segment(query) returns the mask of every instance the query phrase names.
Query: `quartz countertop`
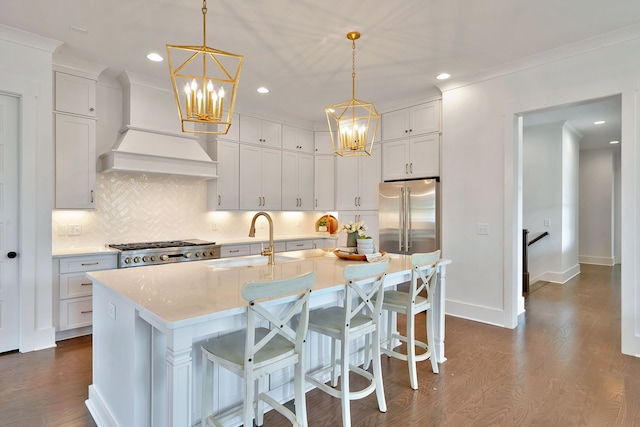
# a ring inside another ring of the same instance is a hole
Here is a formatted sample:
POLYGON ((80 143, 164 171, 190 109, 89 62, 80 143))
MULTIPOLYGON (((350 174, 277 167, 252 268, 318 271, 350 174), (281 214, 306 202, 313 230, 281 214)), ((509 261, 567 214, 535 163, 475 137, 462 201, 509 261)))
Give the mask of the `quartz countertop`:
MULTIPOLYGON (((290 258, 286 261, 277 261, 274 266, 262 265, 227 267, 216 267, 215 262, 201 261, 124 269, 90 272, 86 275, 95 283, 101 284, 133 302, 139 310, 145 311, 160 321, 168 328, 182 327, 191 322, 200 322, 203 315, 213 320, 217 315, 224 316, 245 310, 246 304, 241 295, 241 288, 244 283, 251 281, 280 279, 303 274, 309 271, 316 271, 316 280, 313 290, 316 295, 323 292, 344 284, 343 270, 346 265, 366 261, 350 261, 339 259, 330 250, 315 249, 302 251, 287 252, 278 254, 290 258)), ((391 260, 386 278, 391 279, 394 275, 403 276, 403 282, 411 268, 410 256, 391 254, 386 255, 391 260)))

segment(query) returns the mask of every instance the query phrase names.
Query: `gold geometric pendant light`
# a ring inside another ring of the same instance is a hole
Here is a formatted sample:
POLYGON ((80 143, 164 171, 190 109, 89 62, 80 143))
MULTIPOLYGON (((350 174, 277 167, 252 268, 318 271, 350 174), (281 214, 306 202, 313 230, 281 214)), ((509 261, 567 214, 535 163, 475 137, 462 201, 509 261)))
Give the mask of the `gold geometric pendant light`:
POLYGON ((352 40, 352 96, 349 100, 325 107, 334 153, 343 157, 371 155, 380 117, 374 105, 370 102, 355 99, 355 40, 360 39, 360 33, 355 31, 347 33, 347 38, 352 40))
POLYGON ((226 52, 206 46, 206 0, 203 0, 202 12, 203 16, 203 46, 181 46, 167 45, 168 61, 173 88, 183 132, 214 134, 226 134, 231 125, 239 79, 242 66, 243 56, 226 52), (180 64, 174 68, 173 62, 180 64), (194 124, 185 127, 189 123, 194 124))

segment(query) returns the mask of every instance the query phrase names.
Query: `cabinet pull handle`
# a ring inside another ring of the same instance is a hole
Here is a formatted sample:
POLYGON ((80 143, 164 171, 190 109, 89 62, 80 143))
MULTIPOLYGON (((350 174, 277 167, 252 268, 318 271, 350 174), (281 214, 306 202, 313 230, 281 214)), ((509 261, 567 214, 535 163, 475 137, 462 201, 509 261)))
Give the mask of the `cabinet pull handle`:
POLYGON ((408 168, 408 164, 405 164, 405 173, 407 174, 409 173, 408 168))
POLYGON ((412 163, 408 164, 410 165, 410 170, 409 168, 411 174, 412 172, 413 174, 412 167, 412 163))
POLYGON ((90 192, 90 202, 93 203, 94 203, 94 192, 93 188, 90 192))
POLYGON ((229 250, 230 253, 236 253, 240 251, 241 250, 238 249, 234 250, 229 250))
POLYGON ((100 263, 98 262, 92 262, 88 263, 81 263, 82 266, 97 265, 100 263))
POLYGON ((316 197, 315 202, 315 206, 317 209, 318 204, 318 200, 316 197))
POLYGON ((354 205, 357 206, 357 197, 354 197, 354 205))
POLYGON ((303 244, 299 244, 301 243, 295 245, 298 247, 303 246, 305 245, 303 244))
POLYGON ((218 195, 218 206, 222 205, 221 204, 221 195, 218 195))
POLYGON ((361 197, 356 198, 358 199, 358 206, 361 206, 361 197))
POLYGON ((263 197, 259 196, 259 206, 262 206, 262 198, 263 197))
POLYGON ((86 314, 91 313, 94 311, 92 310, 84 310, 80 312, 82 313, 80 314, 86 314))
POLYGON ((88 282, 90 283, 81 283, 81 286, 88 286, 92 285, 92 282, 88 282))

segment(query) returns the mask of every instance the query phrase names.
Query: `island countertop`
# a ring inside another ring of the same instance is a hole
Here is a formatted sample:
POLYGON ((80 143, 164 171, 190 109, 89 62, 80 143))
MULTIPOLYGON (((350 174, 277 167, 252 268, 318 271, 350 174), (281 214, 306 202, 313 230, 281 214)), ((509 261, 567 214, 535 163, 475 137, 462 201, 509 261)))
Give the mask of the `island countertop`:
MULTIPOLYGON (((277 280, 302 274, 309 271, 315 271, 317 275, 313 291, 316 294, 344 283, 343 270, 346 265, 364 261, 348 261, 337 258, 331 251, 319 249, 282 253, 287 258, 286 262, 277 260, 275 266, 257 265, 229 267, 213 262, 203 261, 113 270, 106 270, 87 273, 89 279, 102 284, 130 300, 140 309, 148 312, 162 322, 170 329, 182 326, 203 316, 228 315, 234 310, 244 311, 246 304, 241 295, 241 289, 245 282, 263 280, 277 280)), ((390 261, 387 275, 390 279, 395 274, 401 273, 405 275, 411 269, 410 256, 386 254, 390 261)))

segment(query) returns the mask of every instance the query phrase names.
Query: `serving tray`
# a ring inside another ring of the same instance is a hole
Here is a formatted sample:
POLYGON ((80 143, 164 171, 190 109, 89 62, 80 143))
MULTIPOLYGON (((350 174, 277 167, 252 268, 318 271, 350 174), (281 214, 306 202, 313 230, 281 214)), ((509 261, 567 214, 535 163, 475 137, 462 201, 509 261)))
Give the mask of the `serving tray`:
MULTIPOLYGON (((366 255, 362 254, 352 254, 341 251, 337 249, 332 252, 339 258, 342 259, 357 261, 365 261, 367 260, 366 255)), ((379 252, 383 257, 386 253, 386 251, 379 251, 379 252)))

